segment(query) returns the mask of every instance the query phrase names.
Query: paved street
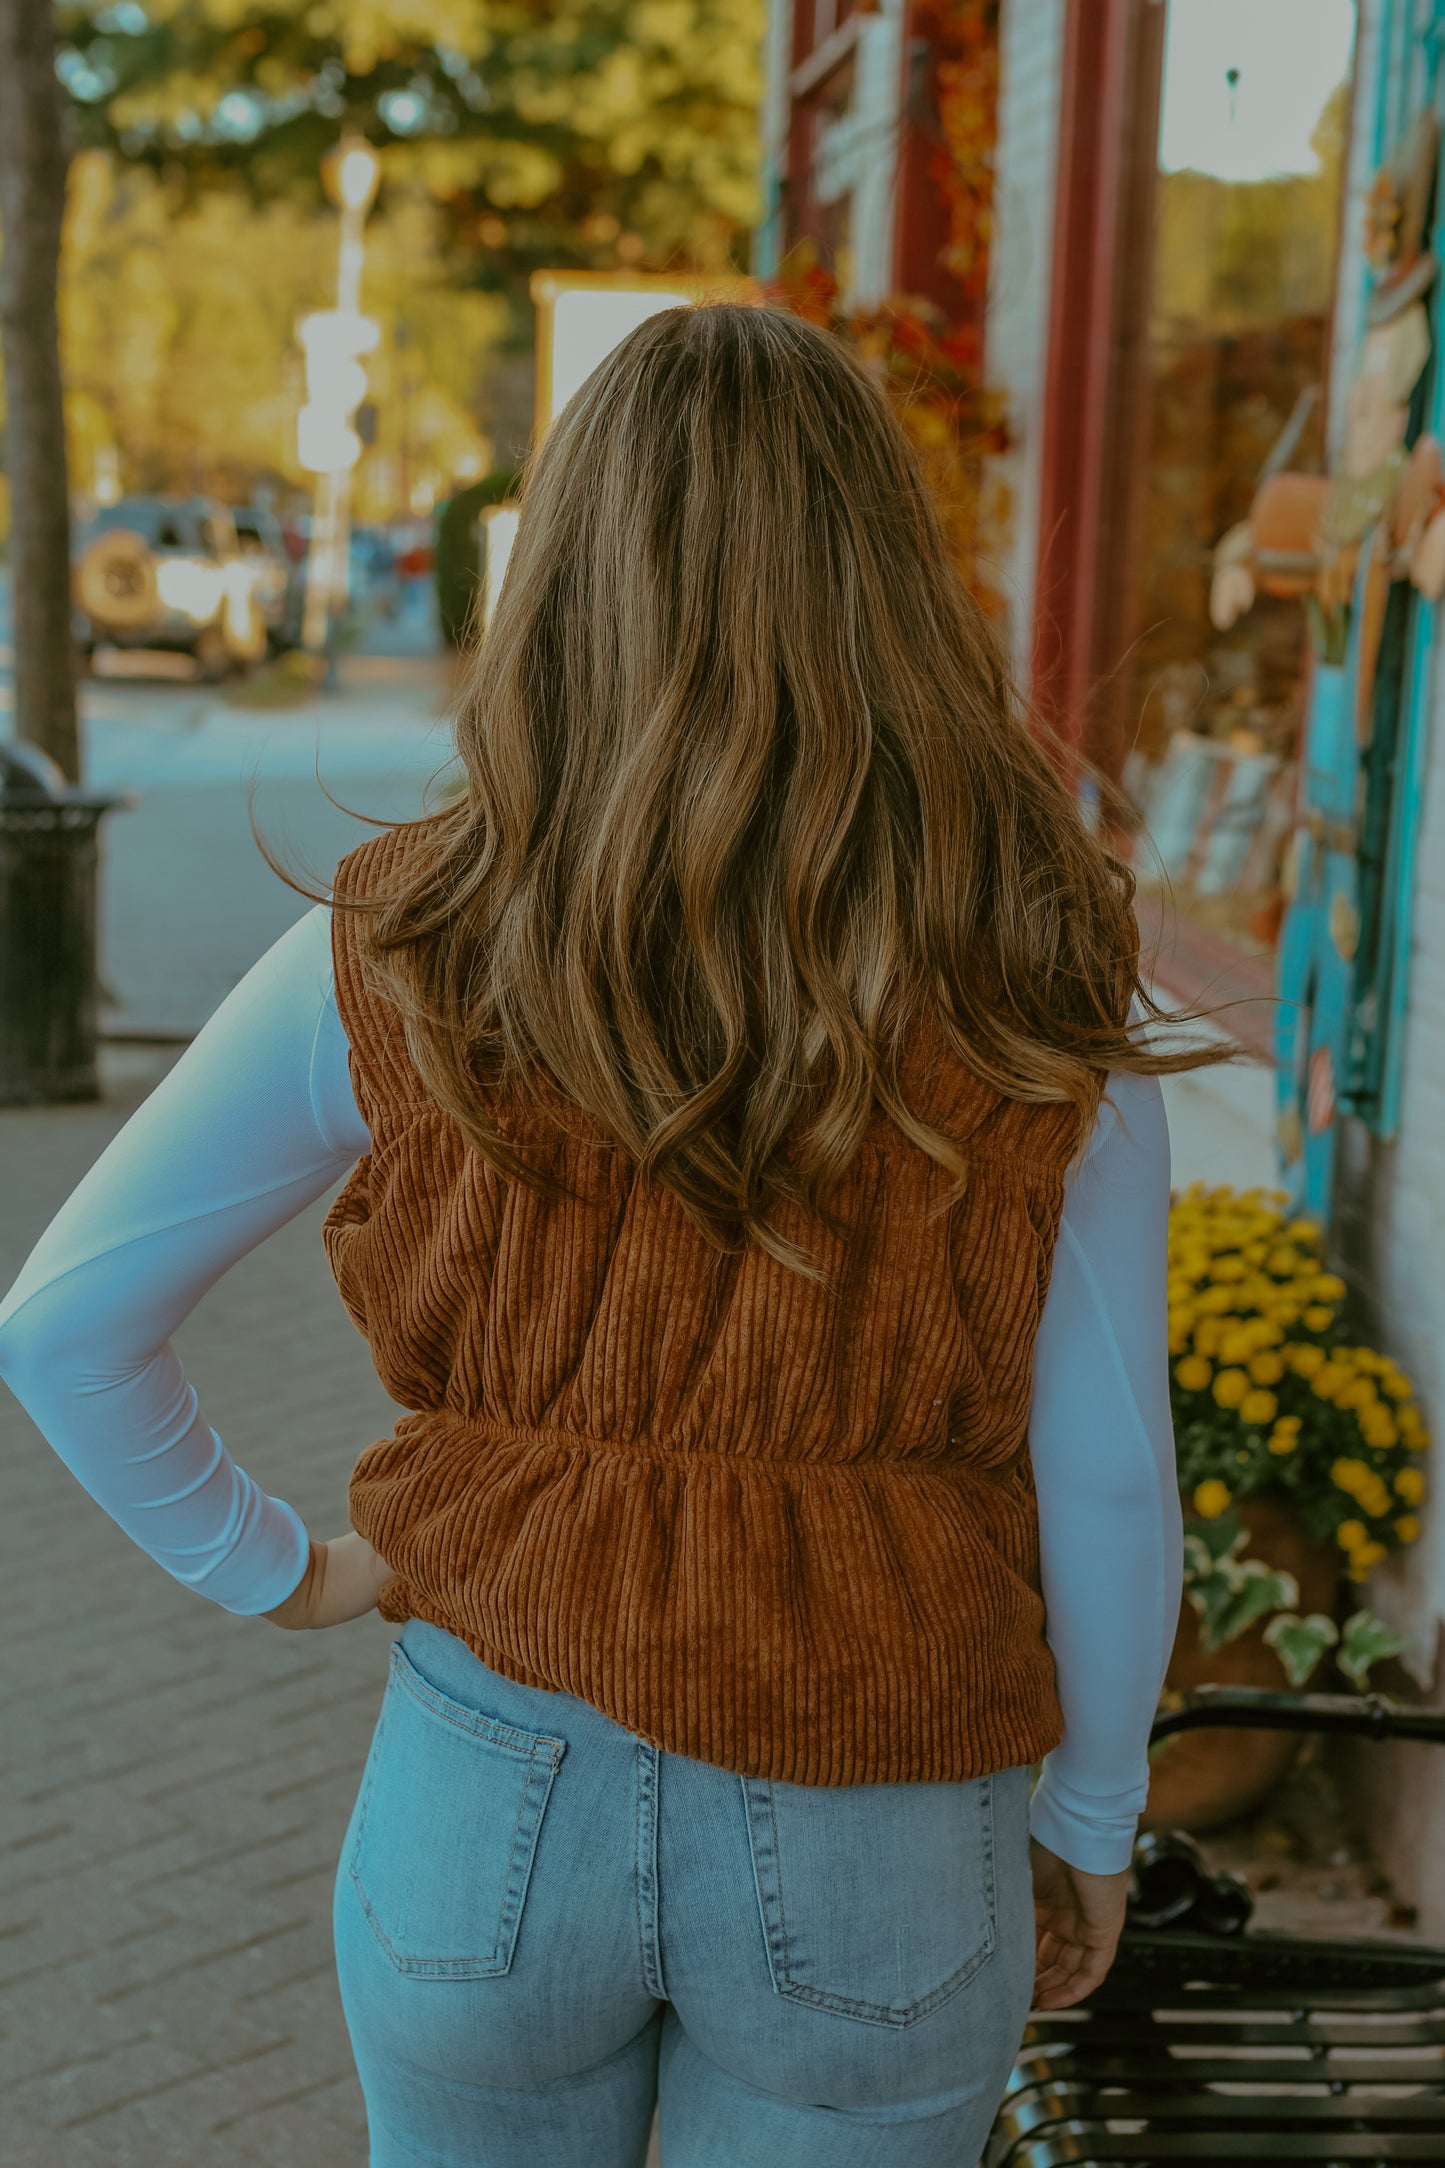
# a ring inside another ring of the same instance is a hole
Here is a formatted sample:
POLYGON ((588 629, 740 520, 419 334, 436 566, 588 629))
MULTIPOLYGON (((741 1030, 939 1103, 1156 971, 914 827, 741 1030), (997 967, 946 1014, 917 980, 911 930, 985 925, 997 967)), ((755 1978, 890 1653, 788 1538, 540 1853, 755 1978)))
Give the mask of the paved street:
MULTIPOLYGON (((255 822, 283 863, 314 885, 327 880, 340 854, 371 831, 327 801, 326 793, 373 819, 395 820, 423 811, 425 788, 449 761, 445 718, 453 687, 452 665, 438 650, 429 588, 418 584, 400 616, 373 621, 357 651, 342 658, 340 690, 313 693, 288 707, 249 707, 247 682, 222 690, 164 675, 90 678, 79 688, 85 787, 106 793, 133 792, 136 803, 108 814, 101 826, 100 977, 106 994, 101 1025, 111 1035, 190 1036, 264 950, 310 905, 270 872, 250 833, 246 793, 253 780, 255 822)), ((0 737, 9 730, 7 596, 0 582, 0 737)))
POLYGON ((327 882, 339 855, 372 831, 328 802, 325 792, 371 818, 392 820, 420 813, 426 784, 447 759, 441 716, 451 677, 438 663, 360 656, 347 660, 342 691, 280 713, 250 713, 212 700, 183 724, 92 725, 87 781, 99 789, 135 789, 137 805, 111 813, 102 826, 102 981, 109 995, 103 1027, 113 1034, 192 1034, 263 951, 310 905, 267 867, 250 834, 246 788, 255 778, 255 823, 283 863, 311 885, 327 882))

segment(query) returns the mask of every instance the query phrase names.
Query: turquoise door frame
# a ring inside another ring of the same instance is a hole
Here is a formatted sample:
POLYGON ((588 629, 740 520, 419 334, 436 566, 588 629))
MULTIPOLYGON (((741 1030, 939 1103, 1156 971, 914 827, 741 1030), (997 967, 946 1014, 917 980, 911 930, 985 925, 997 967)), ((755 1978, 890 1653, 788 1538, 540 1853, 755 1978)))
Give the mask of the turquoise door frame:
MULTIPOLYGON (((1374 1095, 1363 1111, 1374 1129, 1387 1139, 1397 1132, 1400 1110, 1418 842, 1434 694, 1434 649, 1438 609, 1409 588, 1401 717, 1388 842, 1381 947, 1384 968, 1379 992, 1380 1036, 1374 1095)), ((1445 0, 1388 1, 1393 15, 1415 15, 1418 39, 1413 68, 1401 67, 1395 86, 1395 107, 1389 118, 1397 140, 1412 111, 1410 73, 1417 75, 1415 104, 1442 112, 1442 53, 1445 49, 1445 0)), ((1445 370, 1438 365, 1445 338, 1445 276, 1440 276, 1432 300, 1432 361, 1427 375, 1428 397, 1424 427, 1445 443, 1445 370)), ((1431 243, 1438 263, 1445 265, 1445 187, 1438 178, 1431 243)))
MULTIPOLYGON (((1296 880, 1279 939, 1275 1043, 1281 1176, 1295 1209, 1327 1222, 1333 1206, 1338 1116, 1353 1114, 1384 1138, 1394 1134, 1399 1114, 1418 829, 1433 696, 1436 609, 1405 582, 1392 585, 1375 679, 1370 728, 1363 748, 1354 729, 1358 607, 1351 607, 1351 630, 1343 665, 1314 664, 1293 856, 1296 880)), ((1445 0, 1381 0, 1371 133, 1372 170, 1379 170, 1421 107, 1439 105, 1445 0)), ((1412 401, 1408 442, 1425 430, 1445 437, 1445 371, 1438 366, 1445 326, 1445 279, 1438 278, 1429 301, 1433 352, 1412 401)), ((1437 259, 1445 260, 1445 207, 1438 179, 1433 240, 1437 259)), ((1357 598, 1373 538, 1362 548, 1357 598)), ((1360 317, 1372 281, 1364 268, 1360 317)))
MULTIPOLYGON (((1291 895, 1281 929, 1277 962, 1278 1001, 1275 1028, 1279 1148, 1284 1182, 1294 1208, 1322 1218, 1332 1192, 1337 1121, 1352 1008, 1354 934, 1361 918, 1357 815, 1359 761, 1355 724, 1358 609, 1353 608, 1345 661, 1337 665, 1316 661, 1313 672, 1297 824, 1291 847, 1291 895)), ((1367 561, 1368 547, 1362 553, 1356 593, 1367 561)))

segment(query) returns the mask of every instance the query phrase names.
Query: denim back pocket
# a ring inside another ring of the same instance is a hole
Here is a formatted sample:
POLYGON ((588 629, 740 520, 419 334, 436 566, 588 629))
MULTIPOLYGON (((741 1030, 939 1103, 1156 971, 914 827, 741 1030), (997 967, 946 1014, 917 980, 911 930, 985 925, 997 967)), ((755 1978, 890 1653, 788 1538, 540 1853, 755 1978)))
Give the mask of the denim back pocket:
POLYGON ((775 1991, 807 2005, 877 2025, 903 2027, 924 2018, 972 1979, 994 1951, 997 1928, 993 1827, 993 1779, 988 1775, 965 1782, 812 1787, 742 1777, 764 1943, 775 1991))
POLYGON ((392 1642, 387 1686, 363 1781, 348 1870, 373 1934, 398 1972, 419 1977, 464 1980, 504 1975, 511 1967, 542 1820, 566 1742, 510 1727, 456 1701, 425 1680, 397 1641, 392 1642))

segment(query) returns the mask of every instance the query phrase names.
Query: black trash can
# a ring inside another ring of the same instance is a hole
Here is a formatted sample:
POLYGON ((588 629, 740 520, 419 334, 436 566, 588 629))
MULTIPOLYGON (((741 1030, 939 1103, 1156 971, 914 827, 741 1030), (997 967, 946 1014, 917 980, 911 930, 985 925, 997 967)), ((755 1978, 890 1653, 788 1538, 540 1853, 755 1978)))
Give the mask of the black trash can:
POLYGON ((104 797, 67 784, 56 764, 22 740, 0 743, 0 1105, 91 1100, 98 1097, 96 940, 98 832, 101 817, 112 807, 134 802, 130 794, 104 797))

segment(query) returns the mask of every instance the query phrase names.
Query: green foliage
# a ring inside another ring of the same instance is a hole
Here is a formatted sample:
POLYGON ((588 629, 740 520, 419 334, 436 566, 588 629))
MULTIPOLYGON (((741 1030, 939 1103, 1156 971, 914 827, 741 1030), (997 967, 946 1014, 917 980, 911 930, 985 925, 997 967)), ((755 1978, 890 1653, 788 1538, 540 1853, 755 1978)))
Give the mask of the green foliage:
POLYGON ((1337 1661, 1341 1671, 1360 1692, 1365 1690, 1370 1669, 1376 1663, 1400 1654, 1405 1645, 1404 1638, 1370 1612, 1362 1609, 1355 1612, 1346 1620, 1341 1637, 1337 1661))
POLYGON ((1185 1594, 1200 1616, 1200 1646, 1211 1653, 1237 1637, 1267 1613, 1298 1602, 1298 1585, 1290 1574, 1270 1568, 1260 1560, 1240 1557, 1248 1535, 1235 1519, 1231 1528, 1216 1520, 1189 1524, 1185 1539, 1185 1594))
MULTIPOLYGON (((101 461, 115 455, 124 488, 211 489, 244 497, 256 477, 303 482, 294 457, 302 364, 296 341, 297 319, 328 302, 334 290, 337 236, 335 212, 285 198, 257 205, 224 190, 184 204, 163 181, 104 152, 86 151, 72 162, 62 267, 61 315, 72 470, 77 489, 90 489, 101 461)), ((378 403, 378 433, 356 473, 356 510, 361 518, 385 516, 401 493, 402 475, 444 487, 458 469, 475 471, 494 456, 478 408, 480 390, 508 329, 509 311, 500 296, 448 290, 449 262, 442 215, 419 190, 396 187, 370 224, 362 301, 381 326, 381 344, 366 362, 371 397, 378 403)))
POLYGON ((293 194, 318 201, 320 159, 345 127, 367 134, 383 158, 383 186, 418 182, 447 210, 459 276, 525 300, 525 273, 542 262, 604 269, 618 262, 725 269, 739 257, 756 216, 762 0, 399 0, 384 6, 362 0, 149 0, 145 7, 60 0, 60 71, 75 105, 80 140, 143 164, 192 192, 232 186, 258 200, 293 194))
POLYGON ((1302 1617, 1281 1613, 1269 1622, 1263 1637, 1279 1656, 1293 1688, 1304 1687, 1326 1651, 1335 1647, 1338 1668, 1359 1693, 1366 1691, 1372 1665, 1399 1654, 1406 1644, 1401 1636, 1370 1611, 1361 1609, 1349 1616, 1342 1633, 1332 1620, 1320 1613, 1302 1617))
POLYGON ((1184 1542, 1184 1593, 1200 1616, 1199 1640, 1203 1650, 1214 1652, 1266 1617, 1263 1639, 1278 1655, 1292 1688, 1305 1686, 1328 1650, 1336 1647, 1338 1668, 1358 1691, 1365 1691, 1371 1665, 1401 1652, 1405 1641, 1368 1610, 1357 1610, 1346 1622, 1343 1632, 1323 1613, 1300 1617, 1292 1608, 1300 1597, 1294 1577, 1259 1560, 1240 1557, 1248 1535, 1232 1510, 1211 1519, 1186 1519, 1184 1542))
POLYGON ((1264 1640, 1278 1655, 1285 1669, 1291 1687, 1298 1689, 1305 1685, 1327 1650, 1339 1642, 1339 1630, 1328 1616, 1318 1613, 1302 1617, 1282 1612, 1271 1619, 1264 1631, 1264 1640))
POLYGON ((501 469, 456 492, 436 509, 434 563, 439 617, 444 637, 454 647, 462 647, 469 627, 480 575, 478 521, 484 508, 504 502, 515 490, 520 476, 515 469, 501 469))

